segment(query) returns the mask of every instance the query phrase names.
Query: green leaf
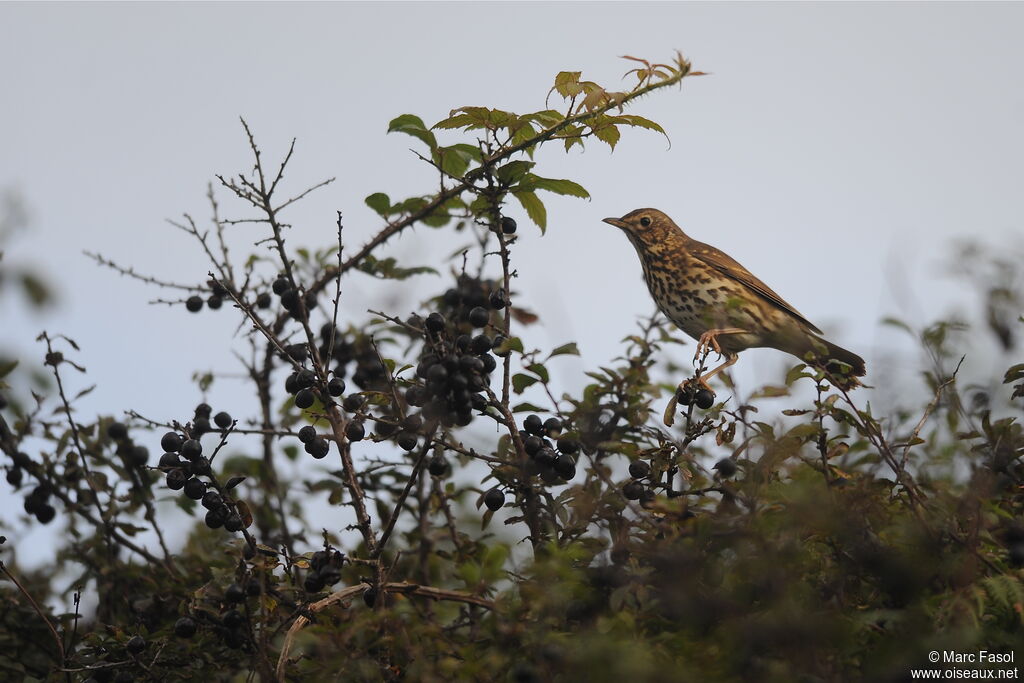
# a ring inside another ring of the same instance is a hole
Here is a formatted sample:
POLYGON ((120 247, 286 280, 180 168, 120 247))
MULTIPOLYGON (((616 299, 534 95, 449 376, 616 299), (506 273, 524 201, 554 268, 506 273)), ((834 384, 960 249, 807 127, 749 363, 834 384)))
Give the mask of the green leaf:
POLYGON ((440 147, 434 151, 433 159, 443 172, 455 178, 461 178, 472 162, 480 160, 480 153, 477 148, 467 144, 461 143, 448 147, 440 147))
POLYGON ((546 209, 541 201, 533 191, 513 191, 512 193, 523 207, 530 219, 541 229, 542 233, 546 231, 546 209))
POLYGON ((621 136, 621 135, 618 129, 615 125, 606 125, 594 129, 594 133, 597 138, 608 145, 613 151, 621 136))
POLYGON ((505 355, 510 352, 513 351, 517 352, 521 354, 524 350, 523 344, 521 339, 517 337, 508 337, 494 350, 502 355, 505 355))
POLYGON ((550 128, 565 120, 565 116, 560 112, 556 110, 545 110, 525 115, 521 118, 526 121, 530 121, 538 123, 546 128, 550 128))
MULTIPOLYGON (((1018 364, 1009 368, 1006 372, 1002 383, 1007 384, 1022 378, 1024 378, 1024 364, 1018 364)), ((0 372, 0 378, 6 373, 0 372)))
POLYGON ((410 114, 404 114, 395 118, 389 123, 388 132, 401 132, 413 136, 427 144, 433 151, 437 146, 437 142, 432 132, 426 128, 422 120, 417 116, 410 114))
POLYGON ((544 412, 545 409, 534 404, 528 402, 524 402, 516 405, 512 408, 512 413, 525 412, 544 412))
POLYGON ((17 360, 13 360, 9 361, 0 361, 0 379, 6 376, 11 373, 20 362, 17 360))
POLYGON ((366 197, 364 201, 368 206, 381 216, 386 216, 390 213, 391 203, 389 196, 384 193, 375 193, 366 197))
POLYGON ((549 358, 561 355, 574 355, 579 356, 580 354, 576 342, 571 342, 555 348, 549 353, 548 358, 549 358))
POLYGON ((541 381, 547 383, 550 379, 549 373, 544 365, 539 363, 533 363, 527 366, 526 365, 526 370, 533 373, 538 376, 541 381))
POLYGON ((524 189, 540 189, 562 195, 566 195, 588 199, 590 198, 589 192, 579 184, 567 179, 552 179, 539 177, 529 174, 521 185, 524 189))
POLYGON ((617 123, 622 123, 633 127, 637 127, 655 131, 668 137, 662 126, 653 121, 637 115, 621 115, 610 118, 617 123))
POLYGON ((520 373, 515 373, 511 379, 514 391, 518 394, 522 393, 526 388, 538 382, 537 378, 533 376, 520 373))
POLYGON ((386 279, 404 280, 413 275, 425 273, 438 274, 434 268, 426 266, 404 267, 398 266, 395 257, 390 257, 383 259, 378 259, 372 255, 368 255, 356 266, 360 270, 377 278, 386 279))
POLYGON ((535 163, 523 160, 516 160, 508 163, 496 169, 494 175, 500 181, 508 185, 512 185, 518 182, 526 176, 535 163))

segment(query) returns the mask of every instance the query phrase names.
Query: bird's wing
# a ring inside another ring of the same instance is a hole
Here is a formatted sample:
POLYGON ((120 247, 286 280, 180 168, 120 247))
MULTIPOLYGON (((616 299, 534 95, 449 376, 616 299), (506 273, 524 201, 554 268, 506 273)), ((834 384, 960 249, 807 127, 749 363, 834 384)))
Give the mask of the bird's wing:
POLYGON ((815 333, 822 334, 821 330, 803 316, 771 289, 735 260, 720 250, 707 244, 692 240, 688 246, 688 250, 693 256, 749 288, 777 307, 797 318, 815 333))

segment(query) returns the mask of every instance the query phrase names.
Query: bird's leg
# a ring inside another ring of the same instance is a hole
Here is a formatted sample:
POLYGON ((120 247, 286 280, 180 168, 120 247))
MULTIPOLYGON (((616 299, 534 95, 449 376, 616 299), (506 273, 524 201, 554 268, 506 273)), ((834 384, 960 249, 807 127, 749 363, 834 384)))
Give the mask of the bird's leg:
POLYGON ((738 359, 738 354, 732 353, 725 353, 726 361, 702 376, 697 381, 701 386, 715 393, 707 383, 707 380, 736 363, 738 359))
POLYGON ((721 328, 717 329, 712 329, 705 332, 700 336, 694 356, 695 360, 708 350, 712 349, 721 356, 722 351, 717 339, 718 336, 728 334, 736 334, 747 333, 747 330, 740 328, 721 328))

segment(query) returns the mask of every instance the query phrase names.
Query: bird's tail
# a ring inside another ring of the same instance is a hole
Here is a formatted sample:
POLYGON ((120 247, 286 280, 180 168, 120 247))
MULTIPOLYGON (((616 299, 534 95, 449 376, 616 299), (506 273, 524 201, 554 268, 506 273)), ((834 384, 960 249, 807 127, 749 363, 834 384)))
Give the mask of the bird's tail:
POLYGON ((834 385, 842 389, 848 390, 862 385, 857 378, 864 376, 866 372, 865 361, 858 355, 817 336, 811 336, 808 340, 808 346, 807 353, 813 366, 825 372, 834 385))

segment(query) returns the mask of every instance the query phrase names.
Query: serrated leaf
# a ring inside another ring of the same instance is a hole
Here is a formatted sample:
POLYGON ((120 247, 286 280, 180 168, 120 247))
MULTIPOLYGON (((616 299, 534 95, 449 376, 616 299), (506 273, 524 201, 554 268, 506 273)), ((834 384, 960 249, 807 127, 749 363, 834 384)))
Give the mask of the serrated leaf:
POLYGON ((606 125, 594 129, 594 133, 595 137, 609 145, 610 149, 614 150, 615 146, 618 142, 621 136, 621 134, 615 125, 606 125))
POLYGON ((410 114, 404 114, 397 117, 390 122, 388 128, 388 132, 401 132, 413 136, 427 144, 433 151, 437 146, 437 142, 432 132, 426 128, 422 120, 417 116, 410 114))
POLYGON ((583 92, 583 87, 580 83, 580 78, 583 73, 579 71, 573 72, 564 71, 557 74, 552 89, 567 99, 575 96, 583 92))
POLYGON ((567 179, 552 179, 539 177, 529 174, 524 179, 519 186, 525 190, 533 190, 540 189, 562 195, 566 195, 589 199, 590 196, 586 189, 577 183, 567 179))
POLYGON ((384 193, 375 193, 366 197, 364 201, 368 206, 381 216, 386 216, 390 213, 391 203, 389 196, 384 193))
POLYGON ((495 170, 494 174, 497 179, 507 185, 512 185, 518 182, 526 176, 535 163, 530 161, 522 160, 516 160, 507 163, 495 170))
POLYGON ((531 220, 540 228, 543 234, 546 230, 546 209, 543 203, 533 191, 513 191, 512 193, 522 206, 531 220))

